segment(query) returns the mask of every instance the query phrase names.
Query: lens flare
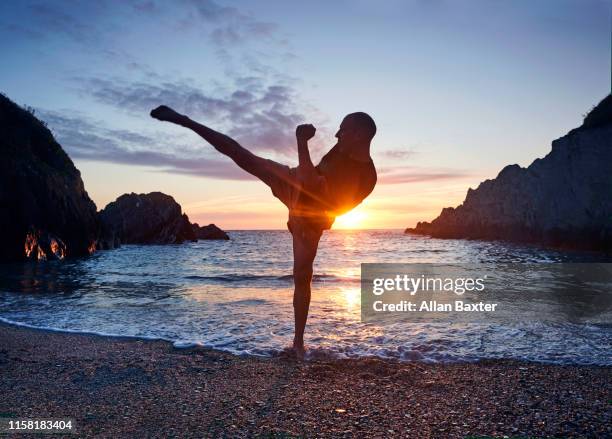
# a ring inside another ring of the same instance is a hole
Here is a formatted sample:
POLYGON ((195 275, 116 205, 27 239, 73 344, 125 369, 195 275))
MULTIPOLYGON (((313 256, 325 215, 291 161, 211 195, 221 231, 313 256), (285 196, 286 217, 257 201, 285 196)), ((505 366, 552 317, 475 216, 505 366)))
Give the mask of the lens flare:
POLYGON ((358 210, 352 210, 352 211, 337 217, 334 224, 333 229, 354 229, 363 228, 364 224, 364 221, 367 217, 366 213, 362 211, 358 210))

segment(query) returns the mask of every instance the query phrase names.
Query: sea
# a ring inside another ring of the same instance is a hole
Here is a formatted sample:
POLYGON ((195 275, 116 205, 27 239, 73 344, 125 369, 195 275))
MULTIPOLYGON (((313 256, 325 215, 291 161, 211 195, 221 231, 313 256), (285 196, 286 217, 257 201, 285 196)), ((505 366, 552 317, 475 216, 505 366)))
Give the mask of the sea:
MULTIPOLYGON (((275 356, 292 343, 293 332, 291 236, 288 231, 229 231, 230 241, 202 241, 177 245, 126 245, 114 250, 100 251, 88 258, 40 263, 6 264, 0 266, 0 320, 7 323, 53 330, 171 341, 178 348, 202 346, 241 355, 275 356)), ((530 246, 470 240, 444 240, 404 234, 401 230, 333 230, 324 232, 315 264, 310 313, 306 331, 307 359, 335 359, 373 357, 402 361, 437 362, 470 362, 487 359, 509 359, 561 364, 612 365, 612 325, 605 323, 539 322, 532 319, 506 323, 468 322, 362 322, 360 306, 360 276, 362 263, 523 263, 612 262, 612 258, 596 253, 558 251, 530 246)))

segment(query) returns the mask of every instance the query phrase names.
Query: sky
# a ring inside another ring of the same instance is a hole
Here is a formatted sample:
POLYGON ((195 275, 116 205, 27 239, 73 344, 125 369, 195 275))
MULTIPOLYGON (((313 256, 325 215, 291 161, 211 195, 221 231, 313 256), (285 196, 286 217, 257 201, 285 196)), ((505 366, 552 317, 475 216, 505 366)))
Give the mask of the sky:
POLYGON ((610 92, 610 35, 612 0, 514 0, 314 1, 310 2, 194 0, 48 1, 0 2, 0 91, 17 103, 35 108, 36 116, 44 120, 80 170, 88 193, 100 209, 123 193, 161 191, 175 197, 194 223, 214 223, 224 229, 286 229, 287 211, 264 184, 249 176, 190 131, 150 119, 149 111, 162 103, 229 135, 255 153, 295 167, 296 163, 295 125, 312 122, 318 131, 310 146, 315 162, 335 143, 334 133, 345 114, 364 110, 375 119, 379 130, 371 146, 379 182, 371 195, 351 213, 337 220, 334 228, 405 228, 436 217, 443 207, 460 205, 469 187, 496 176, 504 166, 516 163, 524 167, 550 151, 550 142, 582 123, 583 115, 610 92))

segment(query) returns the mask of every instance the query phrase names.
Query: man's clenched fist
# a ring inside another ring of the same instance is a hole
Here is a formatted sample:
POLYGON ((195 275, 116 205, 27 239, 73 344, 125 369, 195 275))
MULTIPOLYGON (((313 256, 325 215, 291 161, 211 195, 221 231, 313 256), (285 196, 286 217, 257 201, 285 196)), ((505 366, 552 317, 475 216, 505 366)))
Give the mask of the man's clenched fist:
POLYGON ((296 127, 296 136, 298 140, 301 140, 306 141, 310 139, 315 135, 316 129, 312 124, 303 124, 296 127))

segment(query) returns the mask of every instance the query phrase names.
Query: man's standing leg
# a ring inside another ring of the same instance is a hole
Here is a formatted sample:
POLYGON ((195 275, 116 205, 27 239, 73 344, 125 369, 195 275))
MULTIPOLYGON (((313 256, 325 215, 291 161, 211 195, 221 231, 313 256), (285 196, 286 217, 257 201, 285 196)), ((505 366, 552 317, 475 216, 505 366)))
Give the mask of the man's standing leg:
POLYGON ((312 199, 322 202, 326 189, 325 178, 319 175, 311 160, 307 141, 314 136, 316 129, 311 125, 299 125, 296 130, 299 162, 296 172, 300 185, 299 191, 295 205, 290 206, 290 217, 289 224, 293 239, 294 265, 293 269, 294 281, 294 296, 293 300, 295 323, 295 331, 293 348, 298 358, 302 358, 304 354, 304 333, 307 320, 311 296, 311 282, 313 274, 313 264, 317 251, 322 229, 315 226, 301 215, 309 215, 320 214, 324 212, 312 212, 313 206, 301 206, 300 193, 306 193, 312 199))
POLYGON ((313 265, 322 231, 310 228, 304 224, 302 218, 291 222, 291 229, 293 240, 293 245, 294 263, 293 270, 294 284, 295 288, 293 301, 295 321, 295 333, 293 347, 297 356, 302 359, 304 352, 304 334, 309 308, 311 296, 311 282, 313 274, 313 265))

